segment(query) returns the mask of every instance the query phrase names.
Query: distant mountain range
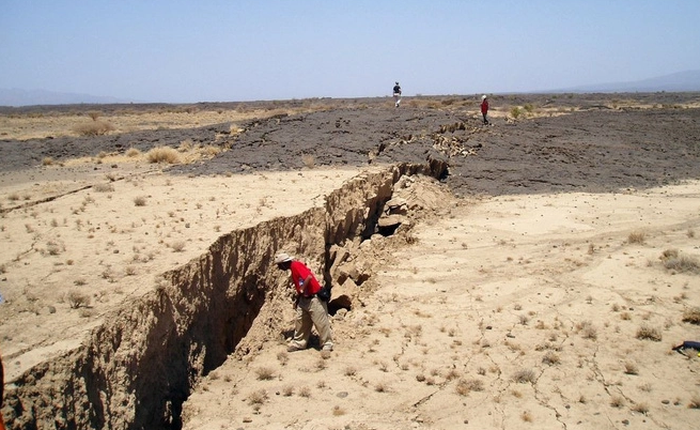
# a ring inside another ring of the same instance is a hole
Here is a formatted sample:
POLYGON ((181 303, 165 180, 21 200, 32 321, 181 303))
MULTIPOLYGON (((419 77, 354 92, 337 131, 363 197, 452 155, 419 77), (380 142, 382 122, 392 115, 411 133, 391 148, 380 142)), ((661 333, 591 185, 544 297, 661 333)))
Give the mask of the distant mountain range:
POLYGON ((122 103, 127 103, 131 101, 124 100, 113 97, 103 97, 84 94, 55 92, 43 90, 4 89, 0 87, 0 106, 11 106, 18 107, 22 106, 41 105, 76 104, 99 104, 122 103))
MULTIPOLYGON (((626 92, 700 92, 700 70, 691 70, 633 82, 621 82, 579 86, 540 92, 561 93, 603 93, 626 92)), ((16 107, 36 105, 85 104, 141 103, 134 100, 127 100, 115 98, 73 93, 64 93, 41 90, 6 89, 0 88, 0 106, 12 106, 16 107)))
POLYGON ((565 89, 554 90, 550 92, 596 93, 631 92, 656 92, 660 91, 673 92, 700 92, 700 70, 691 70, 652 78, 633 82, 626 82, 608 83, 573 87, 565 89))

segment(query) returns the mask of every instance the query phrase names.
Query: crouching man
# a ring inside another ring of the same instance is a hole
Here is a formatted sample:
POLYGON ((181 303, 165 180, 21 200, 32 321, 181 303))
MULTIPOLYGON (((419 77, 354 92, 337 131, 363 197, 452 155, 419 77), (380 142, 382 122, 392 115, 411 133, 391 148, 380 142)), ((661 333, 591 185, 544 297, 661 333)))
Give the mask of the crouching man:
POLYGON ((316 296, 322 287, 310 269, 303 263, 293 258, 287 254, 282 252, 276 255, 275 262, 280 270, 290 270, 291 276, 297 295, 294 306, 296 312, 294 336, 288 347, 289 352, 307 349, 313 323, 319 335, 323 351, 333 351, 332 334, 328 314, 327 303, 316 296))

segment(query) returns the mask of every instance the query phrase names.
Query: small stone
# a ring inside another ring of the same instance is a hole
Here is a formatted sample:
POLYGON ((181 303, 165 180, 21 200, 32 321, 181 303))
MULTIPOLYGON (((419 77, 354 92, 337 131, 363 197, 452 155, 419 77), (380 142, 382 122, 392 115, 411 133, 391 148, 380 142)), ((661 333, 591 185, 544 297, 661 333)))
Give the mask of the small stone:
POLYGON ((342 391, 344 392, 340 392, 336 394, 337 397, 342 398, 346 398, 348 396, 348 392, 342 391))

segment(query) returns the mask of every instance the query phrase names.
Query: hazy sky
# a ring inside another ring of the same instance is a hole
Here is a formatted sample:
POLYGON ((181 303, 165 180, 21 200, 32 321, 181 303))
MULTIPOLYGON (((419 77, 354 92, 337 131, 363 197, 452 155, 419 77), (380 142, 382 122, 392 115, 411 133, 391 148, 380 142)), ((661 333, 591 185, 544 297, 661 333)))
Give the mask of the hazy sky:
POLYGON ((228 1, 202 0, 0 0, 0 88, 80 93, 146 102, 182 102, 260 100, 317 97, 388 96, 395 81, 399 80, 406 95, 494 93, 549 90, 580 85, 632 81, 683 71, 700 69, 700 0, 343 0, 232 0, 228 1))

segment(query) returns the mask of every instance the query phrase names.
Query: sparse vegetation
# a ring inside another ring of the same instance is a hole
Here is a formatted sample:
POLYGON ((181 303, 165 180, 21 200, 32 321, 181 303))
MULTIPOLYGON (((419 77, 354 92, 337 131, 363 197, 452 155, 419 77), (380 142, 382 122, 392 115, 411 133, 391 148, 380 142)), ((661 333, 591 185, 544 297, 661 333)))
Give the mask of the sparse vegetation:
POLYGON ((84 136, 99 136, 104 135, 116 129, 111 123, 104 121, 100 121, 96 120, 91 122, 77 125, 74 127, 74 131, 79 135, 84 136))
POLYGON ((635 363, 630 361, 626 361, 623 366, 624 368, 624 373, 630 375, 638 375, 638 367, 635 363))
POLYGON ((683 313, 682 321, 697 325, 700 325, 700 307, 694 307, 686 309, 683 313))
POLYGON ((635 232, 631 232, 628 236, 628 243, 633 244, 644 244, 644 243, 646 239, 646 233, 642 231, 633 231, 635 232))
POLYGON ((455 387, 455 391, 460 395, 464 396, 468 395, 471 391, 483 391, 484 387, 482 381, 478 379, 459 379, 455 387))
POLYGON ((700 273, 700 263, 696 257, 682 254, 676 249, 668 249, 663 252, 660 258, 665 268, 678 273, 683 273, 687 272, 694 273, 700 273))
POLYGON ((85 306, 89 306, 90 302, 90 297, 87 295, 80 292, 76 290, 73 290, 68 292, 66 299, 71 309, 77 309, 85 306))
POLYGON ((662 334, 660 329, 644 324, 637 329, 636 336, 637 339, 643 340, 662 341, 662 334))
POLYGON ((253 392, 248 395, 247 399, 248 405, 261 405, 268 400, 268 394, 266 390, 262 389, 253 392))
POLYGON ((93 189, 97 192, 113 192, 114 190, 114 185, 111 183, 102 183, 94 185, 93 189))
POLYGON ((256 375, 258 380, 269 380, 274 379, 275 374, 274 370, 268 367, 260 367, 255 370, 256 375))
POLYGON ((179 152, 175 149, 171 147, 165 146, 160 146, 155 148, 154 148, 147 152, 146 156, 149 163, 158 163, 177 164, 181 164, 181 157, 179 152))
POLYGON ((518 371, 513 375, 513 381, 520 383, 535 383, 537 378, 534 370, 530 369, 522 369, 518 371))

